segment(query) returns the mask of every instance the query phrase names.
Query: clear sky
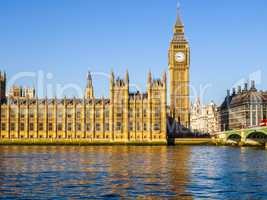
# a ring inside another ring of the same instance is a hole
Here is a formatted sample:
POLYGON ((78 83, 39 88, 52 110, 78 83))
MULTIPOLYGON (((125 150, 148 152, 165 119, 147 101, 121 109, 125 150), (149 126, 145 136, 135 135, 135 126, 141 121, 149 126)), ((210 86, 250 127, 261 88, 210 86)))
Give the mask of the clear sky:
MULTIPOLYGON (((84 87, 86 83, 85 78, 87 69, 95 73, 93 77, 97 96, 108 95, 109 81, 100 73, 110 73, 112 67, 117 75, 124 76, 124 72, 128 68, 130 76, 130 81, 143 91, 145 90, 147 73, 150 68, 155 77, 160 77, 163 70, 168 70, 168 49, 176 16, 176 0, 57 0, 0 0, 0 68, 6 71, 9 79, 19 72, 37 72, 42 69, 45 74, 51 73, 45 83, 53 87, 57 84, 65 85, 74 84, 84 87)), ((191 47, 191 83, 199 93, 200 86, 208 86, 204 96, 205 103, 212 100, 220 104, 226 93, 227 88, 231 88, 239 80, 246 80, 253 74, 257 79, 258 88, 267 90, 267 0, 248 1, 244 0, 181 0, 181 15, 185 25, 187 37, 191 47)), ((39 84, 31 78, 23 78, 15 83, 25 85, 39 84)), ((64 93, 69 96, 73 95, 75 91, 69 90, 64 93)))

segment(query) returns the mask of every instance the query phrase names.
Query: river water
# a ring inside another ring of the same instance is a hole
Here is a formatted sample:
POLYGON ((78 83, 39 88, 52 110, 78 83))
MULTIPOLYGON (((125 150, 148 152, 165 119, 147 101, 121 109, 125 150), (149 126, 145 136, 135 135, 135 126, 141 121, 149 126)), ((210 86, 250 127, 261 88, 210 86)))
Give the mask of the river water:
POLYGON ((262 149, 206 146, 177 146, 173 147, 159 146, 148 147, 136 146, 87 146, 83 147, 73 146, 0 146, 0 199, 10 199, 14 198, 27 199, 93 199, 97 198, 104 199, 200 199, 267 199, 267 151, 262 149))

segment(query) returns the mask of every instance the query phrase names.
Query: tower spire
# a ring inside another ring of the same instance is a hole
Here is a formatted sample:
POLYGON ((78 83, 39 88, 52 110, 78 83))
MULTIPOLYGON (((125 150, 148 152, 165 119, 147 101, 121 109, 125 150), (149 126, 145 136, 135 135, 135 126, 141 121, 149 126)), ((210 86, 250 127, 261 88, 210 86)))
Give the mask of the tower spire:
POLYGON ((87 87, 88 87, 92 86, 92 78, 91 73, 92 72, 88 71, 87 76, 87 87))
POLYGON ((115 78, 113 69, 112 68, 110 77, 110 81, 111 87, 114 83, 114 80, 115 78))
POLYGON ((152 81, 152 74, 150 69, 148 73, 147 84, 150 85, 152 81))
POLYGON ((177 5, 177 13, 176 22, 175 26, 183 26, 183 23, 180 16, 180 6, 181 8, 180 4, 179 0, 178 0, 177 5))
POLYGON ((125 78, 126 84, 129 84, 129 77, 128 68, 126 71, 125 78))

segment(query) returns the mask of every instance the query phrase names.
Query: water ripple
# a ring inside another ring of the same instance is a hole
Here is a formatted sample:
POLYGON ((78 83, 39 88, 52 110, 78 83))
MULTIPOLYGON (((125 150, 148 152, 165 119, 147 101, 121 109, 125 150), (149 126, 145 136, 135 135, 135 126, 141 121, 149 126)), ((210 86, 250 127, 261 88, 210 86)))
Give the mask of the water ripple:
POLYGON ((107 199, 199 199, 266 199, 267 193, 267 154, 265 150, 248 148, 214 147, 197 146, 191 147, 186 146, 178 147, 129 147, 125 146, 101 147, 78 147, 62 146, 58 147, 48 146, 0 146, 0 199, 107 199))

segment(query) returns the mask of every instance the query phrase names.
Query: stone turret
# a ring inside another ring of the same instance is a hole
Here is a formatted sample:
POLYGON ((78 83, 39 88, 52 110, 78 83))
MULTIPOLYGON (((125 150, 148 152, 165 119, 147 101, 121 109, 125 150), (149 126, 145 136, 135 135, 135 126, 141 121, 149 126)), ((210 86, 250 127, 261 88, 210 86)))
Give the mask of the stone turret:
POLYGON ((88 72, 87 77, 87 83, 85 93, 85 98, 88 99, 92 99, 94 96, 93 88, 92 77, 90 72, 88 72))
POLYGON ((3 74, 0 70, 0 101, 2 102, 6 101, 6 75, 5 71, 3 74))

